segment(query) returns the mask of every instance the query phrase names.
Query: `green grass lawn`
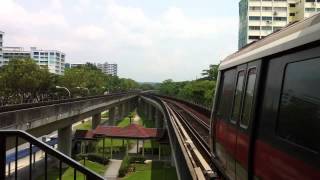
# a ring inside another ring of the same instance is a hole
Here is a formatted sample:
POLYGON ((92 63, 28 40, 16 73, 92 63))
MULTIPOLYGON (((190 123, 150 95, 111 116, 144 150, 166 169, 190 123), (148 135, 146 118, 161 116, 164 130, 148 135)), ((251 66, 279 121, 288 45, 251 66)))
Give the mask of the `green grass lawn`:
POLYGON ((117 125, 119 127, 125 127, 129 125, 130 125, 130 119, 127 117, 125 117, 125 118, 118 122, 117 125))
MULTIPOLYGON (((104 173, 107 168, 107 166, 102 165, 98 163, 93 162, 88 160, 86 160, 86 167, 87 167, 98 174, 103 175, 104 175, 104 173)), ((74 169, 70 167, 66 169, 65 169, 63 173, 62 178, 64 180, 73 180, 74 178, 74 169)), ((55 180, 59 179, 59 172, 58 168, 53 168, 48 170, 48 180, 55 180)), ((77 180, 83 180, 85 179, 83 174, 79 172, 77 172, 77 180)), ((43 176, 38 177, 37 180, 41 180, 45 179, 43 174, 43 176)), ((83 160, 79 163, 83 164, 83 160)))
POLYGON ((89 120, 85 122, 75 126, 74 129, 77 130, 91 130, 92 129, 92 125, 91 120, 89 120))
POLYGON ((174 180, 178 180, 175 168, 170 166, 170 165, 163 163, 165 162, 160 162, 154 161, 154 162, 147 164, 130 164, 136 167, 136 171, 132 173, 130 173, 125 177, 122 179, 127 180, 174 180))

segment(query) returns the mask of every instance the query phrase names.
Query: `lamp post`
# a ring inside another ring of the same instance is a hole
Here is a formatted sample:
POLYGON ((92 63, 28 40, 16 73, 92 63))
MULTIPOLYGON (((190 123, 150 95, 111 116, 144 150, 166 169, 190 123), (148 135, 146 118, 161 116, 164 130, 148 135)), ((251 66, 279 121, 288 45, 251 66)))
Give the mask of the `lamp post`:
POLYGON ((63 89, 67 91, 68 93, 69 98, 71 98, 71 92, 69 91, 70 90, 65 87, 60 86, 56 86, 57 89, 63 89))

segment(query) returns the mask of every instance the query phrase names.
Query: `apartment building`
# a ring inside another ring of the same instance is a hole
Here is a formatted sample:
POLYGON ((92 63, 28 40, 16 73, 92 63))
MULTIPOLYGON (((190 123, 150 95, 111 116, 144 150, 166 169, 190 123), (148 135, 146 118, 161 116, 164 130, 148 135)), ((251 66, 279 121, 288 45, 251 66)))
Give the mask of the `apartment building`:
POLYGON ((33 58, 37 63, 39 65, 42 67, 47 67, 49 71, 50 72, 55 74, 62 75, 64 74, 65 64, 65 55, 63 52, 55 50, 46 50, 38 49, 35 47, 31 47, 31 58, 33 58))
POLYGON ((0 67, 9 63, 10 59, 19 58, 31 58, 35 60, 35 61, 39 66, 48 68, 49 72, 60 75, 64 75, 65 61, 65 53, 55 50, 41 50, 31 46, 30 50, 26 51, 23 47, 4 47, 3 44, 3 40, 4 32, 0 32, 0 67))
POLYGON ((281 28, 285 26, 289 23, 300 20, 304 18, 309 17, 316 13, 320 10, 320 0, 301 0, 241 0, 239 3, 239 38, 238 45, 239 49, 252 42, 256 41, 281 28))
POLYGON ((2 63, 3 55, 3 40, 4 32, 0 31, 0 63, 2 63))
POLYGON ((10 60, 10 59, 19 58, 30 58, 30 51, 25 51, 24 48, 20 47, 2 47, 2 53, 3 57, 0 61, 0 66, 7 65, 10 60))
POLYGON ((97 66, 103 73, 114 76, 117 76, 117 68, 118 70, 117 64, 110 64, 107 62, 106 62, 102 64, 98 63, 97 66))

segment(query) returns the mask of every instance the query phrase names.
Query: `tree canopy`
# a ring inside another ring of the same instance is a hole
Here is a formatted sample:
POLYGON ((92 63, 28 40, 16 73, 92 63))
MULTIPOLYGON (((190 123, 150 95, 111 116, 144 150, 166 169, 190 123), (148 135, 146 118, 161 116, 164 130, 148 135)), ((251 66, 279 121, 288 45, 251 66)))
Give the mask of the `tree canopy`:
POLYGON ((51 74, 46 67, 42 67, 36 64, 34 60, 30 58, 22 58, 18 59, 13 59, 9 61, 8 65, 2 66, 0 69, 0 105, 35 102, 65 98, 69 98, 68 93, 64 90, 55 88, 59 86, 65 87, 70 90, 72 97, 78 97, 92 95, 99 95, 112 92, 125 91, 139 88, 139 84, 131 79, 120 78, 116 76, 107 75, 103 73, 93 64, 88 63, 83 66, 81 66, 74 68, 66 69, 64 75, 58 76, 60 75, 51 74))
POLYGON ((208 70, 203 70, 202 74, 204 77, 200 79, 192 81, 175 82, 171 79, 168 79, 162 82, 159 87, 159 92, 166 95, 175 97, 190 101, 207 106, 212 106, 213 99, 216 83, 216 81, 218 73, 218 65, 210 65, 208 70))

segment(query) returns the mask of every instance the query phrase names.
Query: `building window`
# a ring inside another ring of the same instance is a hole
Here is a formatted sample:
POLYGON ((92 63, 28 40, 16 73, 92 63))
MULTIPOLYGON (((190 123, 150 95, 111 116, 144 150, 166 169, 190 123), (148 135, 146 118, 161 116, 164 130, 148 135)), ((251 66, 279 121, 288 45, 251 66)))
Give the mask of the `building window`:
POLYGON ((249 26, 249 30, 260 30, 260 26, 249 26))
POLYGON ((305 8, 305 11, 308 12, 313 12, 317 9, 313 8, 305 8))
POLYGON ((287 17, 274 17, 274 21, 287 21, 287 17))
POLYGON ((36 55, 39 55, 39 52, 35 52, 32 54, 36 55))
POLYGON ((273 29, 273 31, 277 31, 281 29, 283 27, 274 26, 273 29))
POLYGON ((262 26, 261 29, 264 30, 272 30, 272 27, 270 26, 262 26))
POLYGON ((320 72, 319 70, 320 66, 319 59, 314 59, 312 60, 302 61, 288 64, 285 71, 285 75, 282 89, 277 128, 277 134, 282 138, 295 144, 305 147, 314 151, 320 152, 320 145, 319 141, 320 137, 320 87, 320 72))
POLYGON ((249 7, 249 10, 254 11, 260 11, 261 9, 261 7, 256 6, 253 6, 249 7))
POLYGON ((245 71, 243 70, 238 72, 237 83, 234 98, 233 107, 231 117, 231 121, 236 122, 237 122, 238 119, 240 114, 241 102, 242 93, 244 84, 245 71))
POLYGON ((262 7, 262 11, 272 11, 272 7, 262 7))
POLYGON ((295 13, 291 13, 288 15, 292 16, 295 16, 295 13))
POLYGON ((306 2, 316 2, 316 0, 306 0, 306 2))
POLYGON ((247 128, 250 122, 252 109, 253 105, 254 94, 256 78, 256 68, 252 68, 250 69, 249 69, 247 77, 247 82, 245 94, 243 106, 242 116, 240 120, 240 126, 244 128, 247 128))
POLYGON ((295 7, 297 6, 293 3, 290 3, 289 6, 291 7, 295 7))
POLYGON ((320 8, 317 8, 317 11, 320 11, 320 8))
POLYGON ((262 16, 262 20, 267 21, 271 21, 272 19, 272 17, 268 16, 262 16))
POLYGON ((260 20, 260 16, 249 16, 249 20, 260 20))
POLYGON ((286 12, 287 11, 287 7, 274 7, 274 10, 277 11, 285 11, 286 12))
POLYGON ((256 40, 260 39, 260 36, 249 36, 249 39, 252 40, 256 40))

